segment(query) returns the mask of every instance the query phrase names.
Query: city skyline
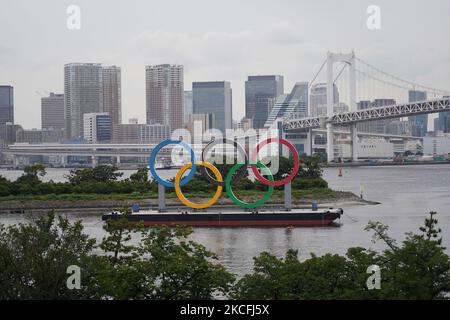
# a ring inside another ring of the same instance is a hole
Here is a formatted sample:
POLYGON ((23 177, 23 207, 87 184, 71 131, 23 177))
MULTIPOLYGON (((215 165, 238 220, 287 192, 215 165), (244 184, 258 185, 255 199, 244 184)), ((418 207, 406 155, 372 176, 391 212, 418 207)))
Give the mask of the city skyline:
POLYGON ((366 28, 368 2, 349 1, 345 6, 329 1, 317 3, 303 1, 263 2, 257 15, 252 11, 256 2, 240 3, 232 0, 219 14, 212 3, 201 1, 202 23, 193 21, 200 17, 191 4, 179 1, 147 3, 138 1, 135 6, 99 1, 94 2, 80 1, 82 25, 80 30, 72 31, 65 27, 67 2, 40 1, 39 3, 11 3, 8 10, 0 13, 1 28, 0 57, 3 61, 0 83, 15 87, 15 120, 26 128, 39 127, 40 97, 35 92, 63 92, 61 66, 71 61, 98 62, 107 65, 119 65, 122 69, 122 98, 123 120, 134 118, 145 119, 145 74, 142 66, 165 63, 182 64, 185 68, 185 90, 189 90, 189 83, 206 80, 228 80, 233 88, 233 112, 235 120, 240 120, 245 112, 244 81, 248 75, 269 74, 282 74, 285 79, 285 87, 289 88, 299 81, 310 81, 325 56, 327 50, 347 52, 352 49, 369 61, 375 61, 377 66, 405 78, 434 87, 450 88, 450 66, 446 59, 450 53, 450 44, 444 41, 450 22, 443 18, 450 7, 449 2, 437 1, 433 7, 423 2, 394 3, 382 0, 378 4, 382 11, 382 25, 380 30, 372 31, 366 28), (171 20, 161 13, 148 20, 147 13, 153 9, 160 13, 171 9, 171 20), (412 23, 433 14, 433 24, 412 23), (299 10, 306 13, 302 19, 296 19, 299 10), (439 43, 441 50, 429 50, 439 43), (45 19, 35 12, 46 12, 45 19), (20 25, 23 20, 29 21, 26 27, 20 25), (120 28, 114 22, 121 18, 120 28), (323 27, 320 21, 325 19, 327 23, 323 27))

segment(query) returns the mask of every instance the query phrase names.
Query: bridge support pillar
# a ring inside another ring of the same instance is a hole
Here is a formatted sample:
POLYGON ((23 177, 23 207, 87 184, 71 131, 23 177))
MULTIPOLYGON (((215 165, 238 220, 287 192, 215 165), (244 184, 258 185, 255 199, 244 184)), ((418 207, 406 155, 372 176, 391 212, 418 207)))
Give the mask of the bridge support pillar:
POLYGON ((60 162, 61 166, 65 167, 66 165, 66 156, 62 155, 60 157, 60 162))
POLYGON ((333 127, 331 123, 327 123, 326 125, 327 133, 327 160, 328 162, 332 162, 334 159, 334 142, 333 127))
POLYGON ((354 123, 350 125, 351 140, 352 142, 351 143, 352 161, 354 162, 358 161, 358 142, 357 131, 357 127, 356 123, 354 123))
POLYGON ((305 148, 305 151, 308 156, 312 156, 313 152, 313 133, 311 129, 307 131, 307 141, 306 146, 307 144, 307 148, 305 148))
POLYGON ((91 156, 92 162, 92 167, 96 167, 98 164, 98 158, 95 156, 91 156))

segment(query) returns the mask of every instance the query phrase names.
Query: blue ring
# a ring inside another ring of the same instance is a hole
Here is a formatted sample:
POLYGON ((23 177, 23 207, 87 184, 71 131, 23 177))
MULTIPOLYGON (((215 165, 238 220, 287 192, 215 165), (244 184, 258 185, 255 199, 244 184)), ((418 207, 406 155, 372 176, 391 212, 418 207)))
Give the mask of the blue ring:
POLYGON ((154 179, 160 184, 166 187, 175 187, 174 182, 170 182, 162 179, 156 172, 154 165, 155 165, 156 156, 159 151, 166 146, 170 144, 178 144, 189 151, 190 150, 191 161, 192 165, 190 172, 187 176, 180 181, 180 186, 182 186, 189 182, 190 179, 194 176, 196 168, 196 161, 195 154, 191 147, 183 141, 179 140, 172 140, 168 139, 161 142, 153 149, 151 154, 149 158, 149 165, 150 171, 154 179))

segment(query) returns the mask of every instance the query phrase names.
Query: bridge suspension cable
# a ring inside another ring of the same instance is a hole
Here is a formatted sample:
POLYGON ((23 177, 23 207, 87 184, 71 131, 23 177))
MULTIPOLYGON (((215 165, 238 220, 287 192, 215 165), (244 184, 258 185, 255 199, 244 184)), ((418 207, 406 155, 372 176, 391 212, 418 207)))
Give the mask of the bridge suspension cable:
MULTIPOLYGON (((394 85, 400 88, 411 90, 420 89, 432 93, 436 95, 450 95, 450 91, 434 88, 426 86, 406 80, 403 79, 397 76, 393 75, 378 68, 357 57, 355 57, 356 60, 366 66, 374 70, 375 71, 402 83, 408 85, 406 86, 401 86, 385 81, 386 83, 394 85)), ((382 80, 377 79, 377 80, 382 81, 382 80)))

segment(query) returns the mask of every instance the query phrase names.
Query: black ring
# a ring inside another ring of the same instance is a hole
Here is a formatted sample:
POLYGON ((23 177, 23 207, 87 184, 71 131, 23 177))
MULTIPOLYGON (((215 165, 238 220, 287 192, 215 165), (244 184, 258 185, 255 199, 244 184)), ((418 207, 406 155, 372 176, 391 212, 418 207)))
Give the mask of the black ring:
MULTIPOLYGON (((246 164, 248 163, 247 154, 240 144, 235 141, 230 140, 225 138, 217 140, 213 140, 206 145, 202 152, 202 156, 201 157, 202 161, 205 161, 205 157, 210 149, 214 146, 218 144, 232 144, 238 151, 242 155, 244 155, 244 163, 246 164)), ((225 181, 219 182, 209 174, 206 167, 202 166, 201 165, 200 170, 203 176, 210 182, 217 186, 225 187, 225 181)), ((244 177, 248 169, 246 165, 244 165, 236 171, 231 180, 231 184, 237 183, 240 179, 244 177)))

